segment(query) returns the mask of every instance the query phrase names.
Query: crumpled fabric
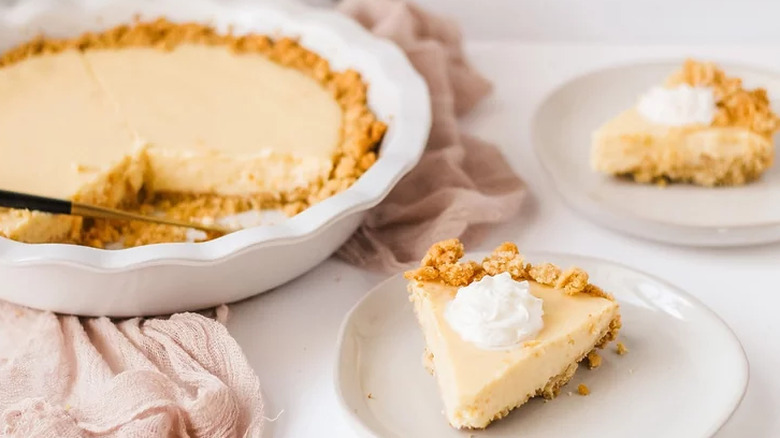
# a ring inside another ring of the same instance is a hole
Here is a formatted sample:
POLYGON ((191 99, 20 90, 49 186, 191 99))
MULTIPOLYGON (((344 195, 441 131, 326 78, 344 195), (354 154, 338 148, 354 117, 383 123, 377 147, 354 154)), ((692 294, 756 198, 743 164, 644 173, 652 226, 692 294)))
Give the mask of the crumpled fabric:
POLYGON ((431 134, 421 161, 393 190, 382 203, 370 211, 359 229, 336 254, 355 265, 381 271, 396 272, 421 259, 428 248, 437 241, 458 237, 470 244, 478 240, 487 225, 506 221, 518 213, 526 193, 524 185, 495 146, 466 135, 459 128, 458 117, 469 112, 490 93, 492 85, 467 63, 463 53, 460 33, 456 24, 428 13, 409 3, 395 0, 345 0, 339 6, 340 10, 353 17, 376 35, 393 40, 405 51, 410 61, 427 82, 431 94, 433 121, 431 134))
POLYGON ((78 318, 24 308, 0 301, 0 437, 146 437, 260 437, 263 429, 263 403, 258 379, 240 348, 221 322, 226 318, 226 307, 220 308, 217 313, 218 320, 194 313, 184 313, 165 318, 113 321, 108 318, 78 318))

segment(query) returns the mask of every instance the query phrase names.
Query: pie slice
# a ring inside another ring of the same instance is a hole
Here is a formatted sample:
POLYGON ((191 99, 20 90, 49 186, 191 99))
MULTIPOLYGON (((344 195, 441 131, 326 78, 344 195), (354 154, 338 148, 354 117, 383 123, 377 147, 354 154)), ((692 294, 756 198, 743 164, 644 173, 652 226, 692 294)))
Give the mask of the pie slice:
POLYGON ((601 360, 594 350, 603 347, 617 336, 621 323, 618 305, 610 295, 588 283, 588 274, 577 268, 563 271, 551 264, 530 265, 525 263, 513 243, 504 243, 481 263, 459 261, 463 254, 463 246, 456 238, 438 243, 431 247, 418 269, 405 273, 410 282, 408 290, 427 345, 424 360, 425 365, 437 378, 447 417, 453 427, 461 429, 481 429, 538 395, 551 400, 572 377, 581 361, 587 358, 592 369, 598 366, 601 360), (525 287, 531 294, 524 299, 529 303, 535 302, 542 306, 535 310, 532 306, 516 313, 510 304, 491 308, 491 296, 507 297, 507 287, 525 287), (490 342, 522 332, 529 335, 509 345, 483 345, 474 340, 481 337, 490 342), (522 324, 516 327, 511 324, 537 312, 539 320, 535 333, 529 333, 522 324), (504 319, 480 326, 463 320, 477 315, 481 317, 503 315, 504 319), (453 317, 457 305, 472 306, 458 318, 453 317), (468 291, 470 287, 490 284, 498 290, 485 289, 468 291), (462 297, 464 302, 455 304, 462 297))
POLYGON ((728 76, 714 64, 688 60, 679 71, 670 76, 664 85, 653 88, 641 96, 636 106, 625 111, 606 123, 593 133, 590 165, 594 170, 612 175, 627 176, 640 183, 684 182, 705 186, 741 185, 758 179, 773 163, 774 149, 772 137, 780 125, 778 117, 772 111, 765 89, 745 90, 740 79, 728 76))

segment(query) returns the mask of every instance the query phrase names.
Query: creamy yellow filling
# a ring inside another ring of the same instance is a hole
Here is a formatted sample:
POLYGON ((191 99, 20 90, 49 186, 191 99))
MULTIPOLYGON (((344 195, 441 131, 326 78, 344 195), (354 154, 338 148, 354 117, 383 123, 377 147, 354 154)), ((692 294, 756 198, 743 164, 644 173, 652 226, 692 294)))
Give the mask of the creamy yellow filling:
POLYGON ((236 55, 220 46, 183 45, 170 52, 149 48, 86 51, 84 56, 92 72, 114 102, 126 122, 149 147, 148 152, 151 169, 151 185, 154 190, 198 193, 241 194, 283 190, 304 186, 314 178, 326 178, 332 166, 332 155, 340 140, 342 112, 338 104, 325 88, 299 71, 285 67, 256 54, 236 55))
MULTIPOLYGON (((134 196, 144 183, 153 191, 243 195, 288 191, 327 179, 333 167, 333 155, 342 135, 342 110, 329 91, 304 74, 254 54, 237 55, 222 46, 184 45, 169 51, 135 47, 112 50, 70 51, 33 57, 0 69, 0 188, 62 198, 72 198, 112 206, 134 196)), ((29 242, 58 241, 72 229, 71 218, 64 224, 60 218, 0 211, 1 234, 29 242)))
POLYGON ((71 197, 99 174, 131 152, 134 144, 132 133, 127 129, 110 102, 90 75, 80 55, 76 52, 65 52, 54 56, 37 57, 0 69, 0 165, 0 188, 57 197, 71 197))

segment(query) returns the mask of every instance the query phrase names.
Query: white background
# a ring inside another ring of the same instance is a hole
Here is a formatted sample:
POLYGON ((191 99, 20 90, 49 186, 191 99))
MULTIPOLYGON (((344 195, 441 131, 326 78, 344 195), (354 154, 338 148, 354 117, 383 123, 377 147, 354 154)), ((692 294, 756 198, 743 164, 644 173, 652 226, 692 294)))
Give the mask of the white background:
MULTIPOLYGON (((780 437, 780 379, 776 376, 780 363, 780 317, 780 244, 719 250, 667 246, 620 235, 587 222, 567 208, 546 183, 530 148, 529 119, 536 105, 551 88, 583 72, 616 63, 684 56, 695 56, 739 62, 780 71, 780 26, 776 26, 780 4, 769 1, 571 0, 419 0, 426 7, 457 19, 465 28, 467 52, 474 65, 495 83, 494 94, 462 122, 467 131, 499 145, 514 169, 527 182, 531 194, 520 215, 509 223, 495 228, 484 243, 472 250, 486 250, 505 240, 517 241, 522 248, 592 255, 621 262, 664 278, 694 294, 724 318, 741 340, 751 363, 750 386, 742 405, 717 437, 780 437)), ((337 405, 332 379, 337 331, 344 315, 364 293, 386 276, 354 268, 332 258, 308 274, 271 292, 234 306, 229 327, 259 375, 265 391, 270 418, 283 411, 272 427, 275 437, 353 437, 337 405)))

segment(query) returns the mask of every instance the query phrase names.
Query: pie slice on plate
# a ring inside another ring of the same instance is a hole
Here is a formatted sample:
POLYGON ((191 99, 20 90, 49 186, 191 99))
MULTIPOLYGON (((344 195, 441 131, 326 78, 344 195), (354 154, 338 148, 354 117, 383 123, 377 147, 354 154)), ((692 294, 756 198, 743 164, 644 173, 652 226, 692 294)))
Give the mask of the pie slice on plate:
POLYGON ((705 186, 741 185, 758 179, 773 163, 774 151, 772 135, 780 126, 779 119, 772 110, 766 89, 745 90, 740 78, 728 76, 714 64, 687 60, 680 71, 670 76, 664 85, 652 88, 640 97, 636 106, 621 113, 594 132, 592 141, 591 164, 596 171, 612 175, 628 176, 641 183, 685 182, 705 186))
POLYGON ((589 367, 596 368, 602 359, 593 351, 614 340, 621 325, 619 306, 610 295, 588 282, 588 275, 577 267, 564 271, 551 264, 527 265, 514 244, 504 243, 482 262, 460 262, 464 247, 456 238, 438 243, 431 247, 418 269, 406 273, 409 283, 408 290, 427 345, 424 364, 437 378, 449 422, 455 428, 481 429, 538 395, 551 400, 573 376, 580 362, 587 358, 589 367))

